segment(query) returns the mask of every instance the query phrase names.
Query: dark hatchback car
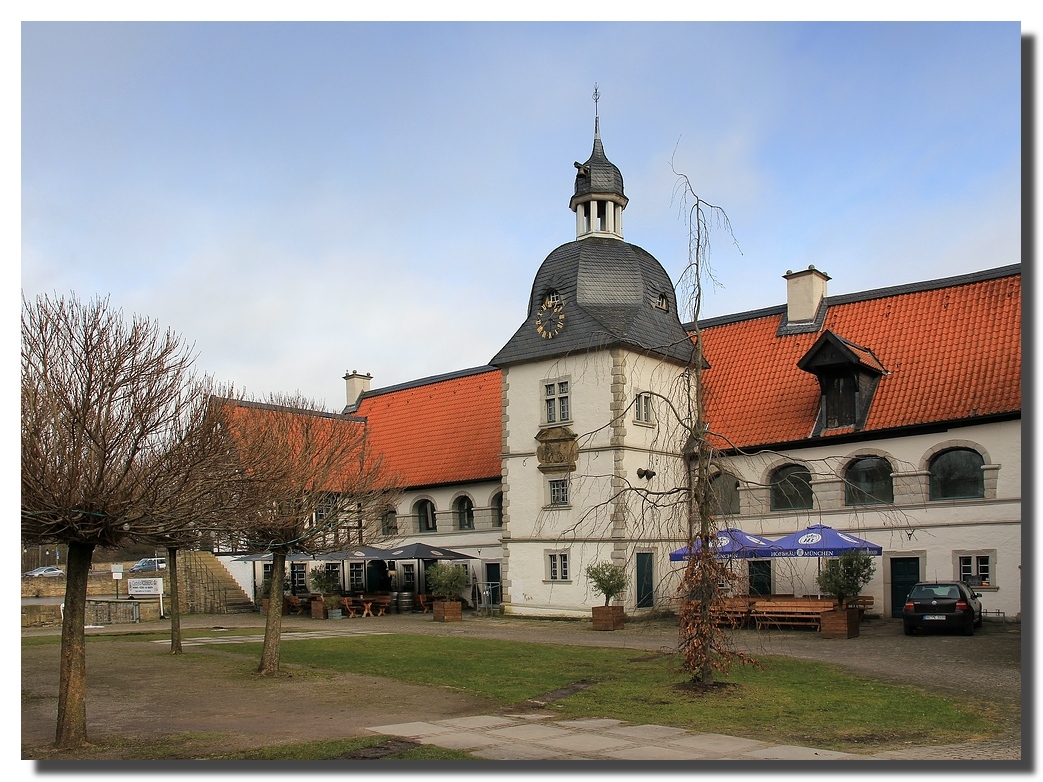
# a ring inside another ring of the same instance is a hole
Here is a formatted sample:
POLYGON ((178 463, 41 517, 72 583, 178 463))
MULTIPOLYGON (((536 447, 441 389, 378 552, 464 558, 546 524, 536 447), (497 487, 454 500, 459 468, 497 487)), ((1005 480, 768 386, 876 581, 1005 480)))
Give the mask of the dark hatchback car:
POLYGON ((965 582, 923 582, 915 584, 907 598, 903 612, 904 633, 911 636, 917 628, 960 629, 966 635, 974 635, 974 629, 982 625, 982 607, 979 599, 982 595, 975 593, 965 582))

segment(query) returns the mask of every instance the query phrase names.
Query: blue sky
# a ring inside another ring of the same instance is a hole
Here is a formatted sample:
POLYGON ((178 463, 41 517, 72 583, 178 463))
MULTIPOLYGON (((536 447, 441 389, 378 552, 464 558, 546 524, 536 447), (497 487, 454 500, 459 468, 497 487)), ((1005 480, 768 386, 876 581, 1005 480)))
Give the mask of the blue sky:
POLYGON ((344 404, 343 373, 371 372, 377 387, 485 364, 522 324, 533 275, 552 249, 575 238, 574 214, 568 209, 577 161, 587 160, 593 140, 593 85, 599 83, 601 134, 608 157, 621 169, 630 203, 624 215, 625 239, 650 251, 676 280, 686 261, 687 238, 670 165, 689 176, 701 197, 727 210, 738 246, 721 230, 713 235, 710 263, 719 286, 706 292, 701 315, 709 317, 784 303, 786 271, 814 265, 830 274, 829 294, 840 294, 993 268, 1021 261, 1021 27, 1015 23, 44 23, 25 23, 21 30, 21 286, 24 294, 108 295, 117 308, 152 317, 196 345, 198 368, 258 396, 298 391, 337 410, 344 404))

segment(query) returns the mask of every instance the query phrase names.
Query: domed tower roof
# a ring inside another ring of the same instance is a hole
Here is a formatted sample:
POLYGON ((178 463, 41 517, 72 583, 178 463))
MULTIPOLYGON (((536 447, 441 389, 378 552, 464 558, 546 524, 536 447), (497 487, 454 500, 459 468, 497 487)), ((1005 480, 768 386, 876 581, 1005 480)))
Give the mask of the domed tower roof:
POLYGON ((499 366, 544 359, 560 355, 623 346, 686 363, 692 360, 693 345, 680 320, 672 281, 660 263, 648 251, 622 240, 621 213, 627 202, 621 172, 606 158, 596 123, 593 152, 585 164, 576 164, 578 171, 570 207, 577 212, 577 240, 559 246, 545 258, 535 277, 528 304, 526 321, 489 363, 499 366))

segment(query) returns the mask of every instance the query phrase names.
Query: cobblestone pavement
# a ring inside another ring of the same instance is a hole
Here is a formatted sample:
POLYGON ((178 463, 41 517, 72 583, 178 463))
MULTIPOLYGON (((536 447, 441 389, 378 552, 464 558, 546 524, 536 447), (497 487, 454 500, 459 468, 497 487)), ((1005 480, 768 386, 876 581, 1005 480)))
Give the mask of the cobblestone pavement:
MULTIPOLYGON (((736 648, 755 654, 781 655, 833 663, 853 672, 945 694, 974 694, 1007 716, 1004 734, 991 740, 948 746, 906 746, 865 757, 806 747, 782 746, 714 734, 699 734, 663 726, 631 725, 611 720, 545 721, 549 716, 538 712, 490 714, 428 722, 371 726, 371 731, 469 751, 480 757, 492 759, 579 759, 744 760, 767 759, 810 760, 1021 760, 1021 625, 990 621, 973 637, 934 635, 904 637, 899 620, 871 619, 863 624, 858 639, 830 640, 808 631, 735 631, 732 636, 736 648)), ((285 638, 367 633, 401 633, 475 637, 662 651, 676 648, 676 620, 632 620, 622 631, 593 632, 588 622, 466 616, 462 623, 434 623, 428 615, 416 614, 318 623, 307 617, 284 617, 285 638)), ((232 631, 222 642, 236 643, 235 628, 264 626, 260 614, 185 616, 182 627, 204 627, 232 631)), ((126 632, 155 632, 155 623, 126 627, 126 632)), ((24 635, 58 631, 23 629, 24 635)))

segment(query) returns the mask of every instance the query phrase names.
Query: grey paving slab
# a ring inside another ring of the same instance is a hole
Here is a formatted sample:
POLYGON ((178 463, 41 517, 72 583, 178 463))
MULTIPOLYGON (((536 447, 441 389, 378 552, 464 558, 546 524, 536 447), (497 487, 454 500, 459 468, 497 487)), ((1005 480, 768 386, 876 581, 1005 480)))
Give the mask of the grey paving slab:
POLYGON ((434 721, 433 724, 441 726, 467 728, 484 728, 503 727, 517 724, 517 721, 506 717, 491 715, 480 715, 466 717, 441 720, 434 721))
POLYGON ((528 724, 489 730, 490 735, 494 735, 506 739, 526 741, 544 740, 573 735, 567 730, 549 725, 541 724, 528 724))
POLYGON ((581 759, 574 755, 556 750, 552 748, 521 743, 513 744, 500 744, 472 752, 477 757, 492 760, 554 760, 581 759))
POLYGON ((565 735, 554 738, 540 739, 533 742, 544 746, 548 746, 570 752, 597 757, 612 749, 634 746, 632 742, 622 740, 617 737, 588 732, 570 732, 565 735))
POLYGON ((454 732, 416 737, 421 744, 429 744, 451 749, 471 750, 504 745, 502 740, 480 732, 468 731, 464 732, 454 732))
POLYGON ((576 728, 590 730, 600 730, 625 724, 621 720, 609 719, 587 719, 585 720, 566 720, 555 723, 563 727, 576 728))
POLYGON ((697 750, 712 755, 722 756, 727 755, 733 755, 770 746, 767 742, 718 734, 701 733, 689 735, 670 739, 665 742, 666 746, 697 750))
POLYGON ((625 760, 660 761, 707 760, 707 756, 695 750, 651 745, 635 745, 628 747, 609 750, 603 753, 601 757, 625 760))
POLYGON ((650 724, 614 727, 606 728, 604 733, 649 741, 663 741, 687 734, 686 730, 679 728, 650 724))
POLYGON ((431 723, 425 722, 414 722, 372 727, 367 729, 373 732, 383 734, 402 736, 415 737, 434 735, 451 732, 452 728, 431 723))
POLYGON ((793 745, 776 745, 744 752, 743 755, 751 759, 794 760, 861 760, 865 756, 840 752, 793 745))

